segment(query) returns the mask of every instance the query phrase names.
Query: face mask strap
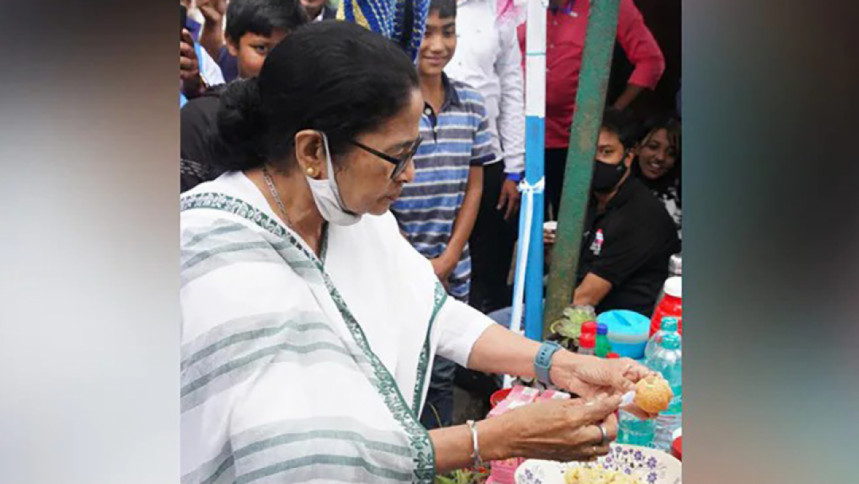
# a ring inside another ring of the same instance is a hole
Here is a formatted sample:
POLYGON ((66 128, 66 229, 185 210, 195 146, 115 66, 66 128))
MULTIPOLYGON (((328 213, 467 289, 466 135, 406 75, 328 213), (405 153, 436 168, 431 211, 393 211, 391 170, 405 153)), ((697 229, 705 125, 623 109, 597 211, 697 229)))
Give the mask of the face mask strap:
POLYGON ((322 136, 326 159, 326 169, 328 172, 328 183, 341 210, 348 214, 358 216, 346 207, 342 199, 335 176, 333 162, 327 136, 322 130, 316 130, 322 136))

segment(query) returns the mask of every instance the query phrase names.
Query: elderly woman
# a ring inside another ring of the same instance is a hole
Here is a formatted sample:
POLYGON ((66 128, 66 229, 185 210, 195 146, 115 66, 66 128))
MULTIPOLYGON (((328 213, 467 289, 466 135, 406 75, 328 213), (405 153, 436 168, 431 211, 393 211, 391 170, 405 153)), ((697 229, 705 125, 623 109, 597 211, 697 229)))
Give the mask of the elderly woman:
POLYGON ((218 121, 217 149, 221 163, 231 171, 184 194, 181 199, 182 288, 181 445, 182 482, 432 482, 434 475, 484 460, 521 456, 562 460, 587 459, 606 453, 616 433, 618 398, 646 373, 630 360, 601 360, 577 355, 515 335, 466 305, 446 296, 429 263, 400 234, 388 207, 415 173, 411 161, 419 142, 419 120, 424 106, 414 65, 396 44, 356 25, 340 22, 322 22, 302 27, 271 51, 258 79, 238 81, 224 93, 218 121), (418 420, 426 393, 430 364, 436 353, 474 370, 540 377, 583 398, 540 402, 488 420, 426 432, 418 420))

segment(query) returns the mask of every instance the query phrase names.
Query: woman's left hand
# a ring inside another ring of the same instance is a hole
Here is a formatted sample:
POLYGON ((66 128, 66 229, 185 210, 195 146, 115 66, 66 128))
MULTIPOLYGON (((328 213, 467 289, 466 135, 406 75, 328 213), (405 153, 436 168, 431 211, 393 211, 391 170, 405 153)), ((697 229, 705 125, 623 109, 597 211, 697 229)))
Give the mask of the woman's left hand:
POLYGON ((554 357, 550 376, 555 386, 574 393, 582 397, 591 398, 601 393, 622 395, 628 391, 633 390, 636 382, 653 372, 629 358, 615 359, 604 359, 593 356, 579 355, 563 350, 557 352, 554 357))

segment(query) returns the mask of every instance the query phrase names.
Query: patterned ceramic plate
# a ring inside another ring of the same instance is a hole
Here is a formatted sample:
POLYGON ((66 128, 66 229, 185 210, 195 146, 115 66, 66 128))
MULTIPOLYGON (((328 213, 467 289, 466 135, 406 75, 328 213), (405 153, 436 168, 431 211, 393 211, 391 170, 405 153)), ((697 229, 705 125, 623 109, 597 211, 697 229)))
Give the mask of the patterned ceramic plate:
MULTIPOLYGON (((596 463, 601 465, 608 469, 626 473, 636 478, 643 484, 682 484, 681 477, 682 467, 680 461, 664 452, 649 448, 625 444, 612 444, 611 453, 598 459, 596 463)), ((590 463, 572 462, 564 463, 530 459, 522 463, 518 468, 515 474, 516 484, 564 484, 564 474, 567 469, 578 466, 594 466, 590 463)))

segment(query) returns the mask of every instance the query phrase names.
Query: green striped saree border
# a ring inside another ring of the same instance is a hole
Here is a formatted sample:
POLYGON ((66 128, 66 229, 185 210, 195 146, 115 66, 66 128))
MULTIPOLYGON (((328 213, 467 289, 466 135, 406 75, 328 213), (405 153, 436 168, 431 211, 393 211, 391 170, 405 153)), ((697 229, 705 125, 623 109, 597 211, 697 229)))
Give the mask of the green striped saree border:
POLYGON ((435 289, 433 310, 429 322, 427 332, 421 354, 419 358, 413 400, 413 413, 420 419, 420 402, 421 402, 427 369, 429 365, 429 357, 431 341, 431 333, 436 318, 441 308, 447 300, 447 294, 440 282, 436 282, 435 289))

